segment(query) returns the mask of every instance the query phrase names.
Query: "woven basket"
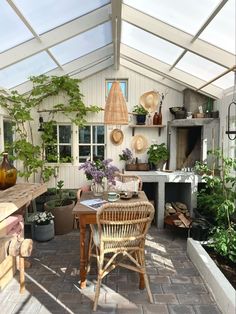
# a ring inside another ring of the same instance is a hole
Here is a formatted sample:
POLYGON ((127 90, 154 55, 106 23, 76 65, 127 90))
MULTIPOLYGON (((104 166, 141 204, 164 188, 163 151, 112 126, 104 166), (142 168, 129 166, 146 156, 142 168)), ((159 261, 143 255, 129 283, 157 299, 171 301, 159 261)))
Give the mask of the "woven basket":
POLYGON ((148 171, 149 169, 149 164, 147 163, 138 163, 137 166, 137 170, 140 171, 148 171))
POLYGON ((139 164, 126 164, 126 171, 137 171, 138 169, 137 165, 139 164))
POLYGON ((114 81, 112 84, 106 103, 105 107, 104 118, 104 123, 107 124, 114 124, 119 125, 128 124, 128 112, 125 100, 121 90, 120 85, 118 81, 114 81))

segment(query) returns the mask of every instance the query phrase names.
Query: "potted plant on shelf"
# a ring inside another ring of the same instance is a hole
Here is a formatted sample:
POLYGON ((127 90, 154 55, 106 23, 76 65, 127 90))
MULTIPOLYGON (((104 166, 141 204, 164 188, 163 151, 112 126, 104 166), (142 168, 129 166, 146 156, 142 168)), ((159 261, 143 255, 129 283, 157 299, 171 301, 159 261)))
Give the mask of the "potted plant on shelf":
POLYGON ((31 219, 34 224, 33 225, 33 238, 38 241, 42 242, 44 241, 48 241, 54 238, 55 233, 54 230, 54 223, 53 219, 54 217, 51 212, 40 212, 36 214, 31 218, 31 219))
POLYGON ((133 114, 136 115, 136 121, 137 125, 145 125, 146 119, 146 115, 147 117, 148 111, 141 105, 136 105, 133 110, 133 114))
POLYGON ((101 196, 103 193, 105 188, 104 183, 104 179, 106 179, 108 183, 114 184, 116 180, 114 180, 116 172, 120 172, 118 168, 111 164, 112 160, 112 159, 101 160, 97 159, 99 160, 93 161, 88 160, 79 167, 79 170, 83 169, 88 180, 92 180, 91 188, 92 192, 93 190, 94 196, 101 196))
POLYGON ((70 198, 70 194, 65 192, 62 190, 64 183, 61 179, 59 182, 58 180, 56 191, 56 195, 55 199, 50 200, 44 204, 44 207, 47 212, 51 212, 54 216, 55 229, 55 233, 56 235, 65 234, 71 232, 73 228, 73 216, 72 211, 75 205, 74 195, 73 194, 70 198))
POLYGON ((169 157, 169 153, 165 144, 166 143, 161 143, 163 144, 152 144, 149 148, 147 152, 148 156, 148 161, 150 165, 150 169, 158 169, 162 170, 165 162, 167 161, 169 157))

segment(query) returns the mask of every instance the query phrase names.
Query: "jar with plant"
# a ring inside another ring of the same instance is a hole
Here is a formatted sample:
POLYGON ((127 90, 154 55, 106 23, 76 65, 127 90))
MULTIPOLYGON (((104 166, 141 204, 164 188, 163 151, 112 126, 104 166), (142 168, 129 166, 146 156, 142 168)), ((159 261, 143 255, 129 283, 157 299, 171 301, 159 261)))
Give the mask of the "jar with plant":
POLYGON ((148 157, 148 161, 150 165, 150 169, 154 169, 153 168, 162 170, 165 162, 167 161, 169 157, 169 153, 165 143, 161 143, 163 144, 152 144, 149 148, 147 152, 148 157))
POLYGON ((135 105, 133 110, 133 114, 136 115, 136 121, 137 125, 145 125, 146 119, 146 115, 147 117, 148 111, 141 105, 135 105))
POLYGON ((236 263, 236 223, 234 219, 236 212, 236 207, 235 203, 236 197, 236 178, 235 174, 236 168, 236 159, 225 157, 221 148, 221 150, 211 151, 208 154, 219 161, 217 175, 212 174, 212 171, 209 167, 202 178, 205 185, 200 191, 197 198, 198 210, 201 215, 207 216, 207 219, 210 219, 213 226, 210 233, 210 237, 208 246, 212 247, 217 253, 236 263))

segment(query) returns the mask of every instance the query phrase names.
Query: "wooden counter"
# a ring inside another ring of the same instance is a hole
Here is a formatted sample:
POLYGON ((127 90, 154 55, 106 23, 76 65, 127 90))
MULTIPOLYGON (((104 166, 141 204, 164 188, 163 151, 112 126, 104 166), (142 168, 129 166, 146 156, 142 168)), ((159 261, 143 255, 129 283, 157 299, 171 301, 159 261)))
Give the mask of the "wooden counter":
POLYGON ((5 190, 0 191, 0 221, 4 220, 7 217, 15 212, 20 208, 25 205, 29 202, 37 197, 47 191, 47 186, 46 184, 36 183, 18 183, 12 187, 5 190))

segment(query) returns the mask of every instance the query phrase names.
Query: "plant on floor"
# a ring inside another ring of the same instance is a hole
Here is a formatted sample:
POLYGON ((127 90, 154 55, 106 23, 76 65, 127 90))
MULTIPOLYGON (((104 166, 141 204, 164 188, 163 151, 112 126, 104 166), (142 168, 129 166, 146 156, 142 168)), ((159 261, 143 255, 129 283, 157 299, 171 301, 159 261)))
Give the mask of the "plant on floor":
POLYGON ((23 170, 19 171, 19 176, 24 177, 26 181, 40 170, 41 174, 40 176, 42 181, 48 181, 54 173, 54 167, 48 166, 45 157, 44 150, 47 143, 46 138, 52 136, 45 124, 44 132, 42 134, 42 146, 34 144, 32 123, 33 120, 32 113, 36 110, 50 114, 48 120, 52 121, 55 114, 62 113, 73 123, 82 127, 86 122, 85 116, 90 112, 97 112, 101 109, 96 106, 86 106, 83 102, 79 86, 80 81, 66 76, 59 77, 55 76, 48 77, 47 75, 31 76, 30 80, 33 84, 32 90, 28 93, 24 94, 20 94, 15 90, 11 91, 9 95, 0 95, 0 106, 6 109, 7 113, 14 123, 14 129, 16 133, 16 138, 8 148, 8 151, 14 151, 13 159, 21 161, 23 165, 23 170), (38 110, 45 100, 58 95, 62 96, 59 103, 55 103, 50 110, 38 110))
MULTIPOLYGON (((212 228, 210 240, 210 246, 213 247, 216 252, 226 257, 235 262, 236 262, 236 224, 232 218, 236 210, 235 202, 236 196, 236 178, 235 174, 236 168, 236 159, 225 157, 221 148, 221 150, 211 151, 208 153, 219 160, 218 171, 219 175, 214 175, 204 174, 203 179, 205 186, 198 194, 198 207, 201 213, 207 213, 214 217, 214 222, 215 226, 212 228)), ((210 173, 210 169, 208 169, 207 173, 210 173)))

